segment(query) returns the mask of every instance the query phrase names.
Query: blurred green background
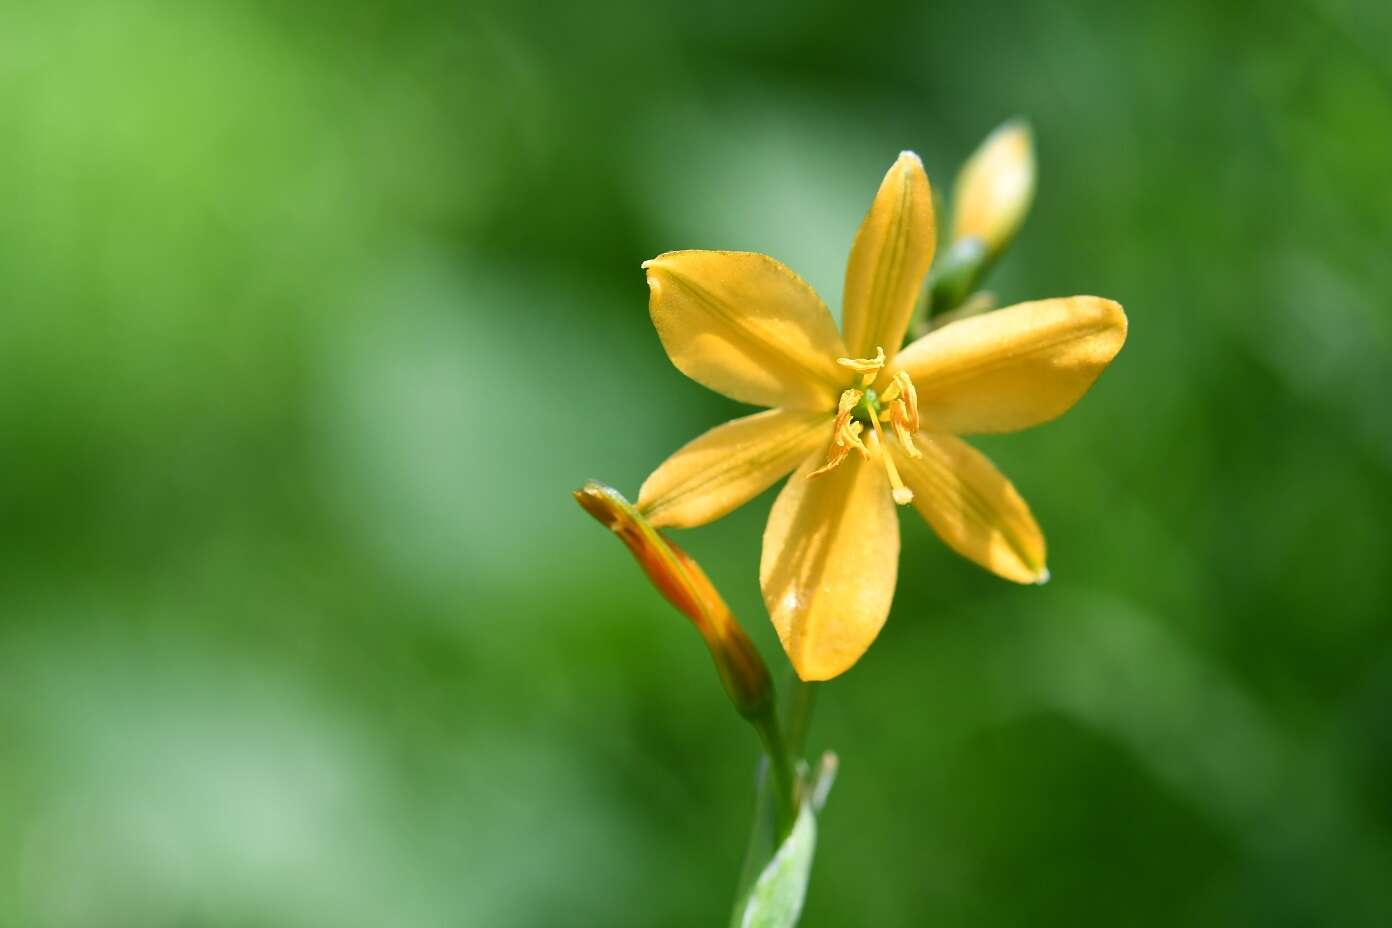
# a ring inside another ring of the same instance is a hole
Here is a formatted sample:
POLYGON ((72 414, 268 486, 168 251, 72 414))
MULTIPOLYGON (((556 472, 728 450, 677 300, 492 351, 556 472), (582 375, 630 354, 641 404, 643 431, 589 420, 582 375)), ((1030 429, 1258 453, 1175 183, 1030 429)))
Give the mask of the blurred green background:
MULTIPOLYGON (((1374 0, 1022 4, 826 3, 0 3, 0 77, 0 924, 8 926, 699 926, 724 924, 749 818, 756 741, 728 708, 698 636, 647 587, 625 551, 575 506, 567 491, 594 476, 633 494, 648 471, 685 440, 740 410, 672 369, 649 323, 640 261, 673 247, 756 249, 789 263, 836 305, 849 241, 883 172, 903 147, 920 151, 939 188, 989 129, 1015 113, 1033 120, 1041 167, 1036 210, 990 285, 1006 300, 1095 292, 1127 306, 1131 340, 1090 396, 1057 424, 981 443, 1028 498, 1050 541, 1052 584, 1015 589, 949 553, 916 518, 907 518, 896 610, 866 659, 821 692, 812 746, 841 752, 804 925, 1384 925, 1392 923, 1392 105, 1392 7, 1374 0)), ((720 524, 683 534, 779 671, 786 666, 759 604, 755 566, 769 494, 720 524)))

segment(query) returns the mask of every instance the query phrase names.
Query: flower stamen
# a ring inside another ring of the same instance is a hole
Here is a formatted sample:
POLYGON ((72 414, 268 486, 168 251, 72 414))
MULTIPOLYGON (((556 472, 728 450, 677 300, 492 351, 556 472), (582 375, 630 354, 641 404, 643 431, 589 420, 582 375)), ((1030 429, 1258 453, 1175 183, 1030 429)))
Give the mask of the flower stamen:
POLYGON ((889 424, 907 454, 914 459, 920 458, 922 454, 913 439, 913 434, 920 426, 916 390, 907 372, 899 370, 879 397, 880 411, 878 417, 880 421, 889 424))
POLYGON ((895 376, 893 384, 901 387, 907 416, 905 424, 911 432, 919 431, 920 425, 917 391, 907 371, 900 370, 895 376))
POLYGON ((815 478, 831 471, 842 463, 854 447, 867 461, 871 455, 860 437, 864 426, 853 418, 854 411, 861 401, 864 395, 862 391, 855 389, 846 389, 842 394, 838 403, 838 412, 833 424, 833 438, 828 448, 827 459, 824 465, 809 473, 808 478, 815 478))
POLYGON ((871 418, 874 430, 869 437, 870 443, 884 464, 892 489, 892 494, 895 502, 900 505, 905 505, 913 501, 914 494, 903 482, 891 455, 885 445, 878 415, 871 418))
POLYGON ((905 452, 911 457, 916 459, 921 457, 922 453, 917 446, 914 440, 914 430, 909 424, 911 418, 909 408, 903 399, 896 399, 887 412, 887 418, 905 452))
POLYGON ((829 448, 826 462, 820 467, 808 474, 808 479, 812 479, 825 475, 840 465, 854 448, 868 459, 869 451, 859 437, 863 427, 860 422, 853 420, 835 436, 829 448))
POLYGON ((855 409, 864 397, 862 390, 852 389, 844 390, 839 398, 837 414, 833 424, 833 433, 838 436, 845 430, 852 419, 855 409))

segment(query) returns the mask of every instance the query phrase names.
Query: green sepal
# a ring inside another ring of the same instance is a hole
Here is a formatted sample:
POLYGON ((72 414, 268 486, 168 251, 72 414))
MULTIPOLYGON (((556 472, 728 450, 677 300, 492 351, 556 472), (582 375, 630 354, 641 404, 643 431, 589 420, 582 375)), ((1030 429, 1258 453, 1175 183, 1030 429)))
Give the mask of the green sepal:
POLYGON ((967 237, 954 242, 939 258, 928 278, 928 317, 952 311, 965 301, 986 270, 990 260, 984 241, 974 237, 967 237))

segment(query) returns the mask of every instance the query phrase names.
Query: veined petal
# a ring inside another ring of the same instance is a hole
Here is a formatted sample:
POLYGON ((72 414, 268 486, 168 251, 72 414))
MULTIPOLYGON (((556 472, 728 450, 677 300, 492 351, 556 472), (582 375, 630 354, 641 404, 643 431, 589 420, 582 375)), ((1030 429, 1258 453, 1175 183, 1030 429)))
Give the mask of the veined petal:
POLYGON ((758 405, 833 410, 845 375, 834 362, 846 352, 828 309, 808 284, 776 260, 753 252, 681 251, 663 254, 644 263, 650 290, 650 314, 666 351, 676 367, 692 379, 735 400, 758 405))
POLYGON ((914 438, 922 456, 915 459, 896 447, 893 452, 903 480, 914 493, 913 504, 948 547, 1002 577, 1020 583, 1037 583, 1047 579, 1045 540, 1027 505, 1012 485, 985 456, 960 439, 945 433, 920 431, 914 438))
POLYGON ((888 616, 897 577, 899 542, 898 519, 882 463, 852 455, 827 474, 811 480, 807 475, 821 463, 817 454, 801 465, 774 502, 764 536, 760 572, 763 597, 782 644, 801 680, 824 680, 837 676, 855 663, 875 638, 888 616))
POLYGON ((881 345, 892 359, 903 339, 933 257, 936 239, 934 210, 928 178, 916 153, 903 152, 887 173, 854 241, 846 273, 843 301, 845 341, 852 357, 871 357, 881 345))
POLYGON ((895 367, 907 371, 917 387, 921 416, 939 430, 960 434, 1014 431, 1053 419, 1074 405, 1123 346, 1128 322, 1120 304, 1088 295, 1024 303, 951 323, 909 344, 896 360, 895 367))
POLYGON ((692 440, 667 459, 642 485, 637 506, 655 527, 690 527, 703 524, 725 515, 769 487, 810 455, 825 448, 831 437, 831 415, 825 412, 773 409, 725 423, 692 440))

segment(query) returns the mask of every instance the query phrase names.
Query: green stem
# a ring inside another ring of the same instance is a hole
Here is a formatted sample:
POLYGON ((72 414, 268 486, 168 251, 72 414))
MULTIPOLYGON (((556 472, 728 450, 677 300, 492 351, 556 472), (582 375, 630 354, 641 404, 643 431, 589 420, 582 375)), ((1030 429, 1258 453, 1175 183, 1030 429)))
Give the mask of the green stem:
POLYGON ((774 837, 777 828, 773 808, 773 792, 766 762, 760 762, 753 820, 736 887, 735 900, 729 928, 741 928, 744 910, 752 887, 776 848, 774 837))
POLYGON ((753 886, 791 827, 790 809, 793 785, 790 781, 790 765, 779 734, 776 720, 770 712, 766 724, 759 721, 754 723, 765 746, 765 755, 759 763, 753 820, 736 886, 735 899, 729 928, 741 928, 745 909, 753 886), (777 757, 782 757, 782 763, 774 763, 777 757))
POLYGON ((785 713, 785 727, 789 752, 796 757, 801 757, 804 753, 818 686, 816 683, 802 681, 794 676, 790 686, 788 701, 785 713))
POLYGON ((775 802, 776 830, 776 843, 780 843, 791 830, 797 815, 799 786, 787 745, 775 714, 771 711, 766 715, 752 721, 764 745, 765 754, 768 759, 775 802))
POLYGON ((994 259, 982 241, 973 236, 955 241, 938 255, 915 305, 911 320, 910 332, 913 337, 921 337, 933 328, 933 318, 956 309, 965 301, 990 267, 994 259))
POLYGON ((760 765, 753 822, 737 885, 730 928, 739 928, 751 888, 795 823, 803 788, 796 770, 803 752, 815 702, 816 684, 806 683, 794 676, 790 684, 782 727, 773 712, 751 720, 764 743, 765 757, 760 765))

